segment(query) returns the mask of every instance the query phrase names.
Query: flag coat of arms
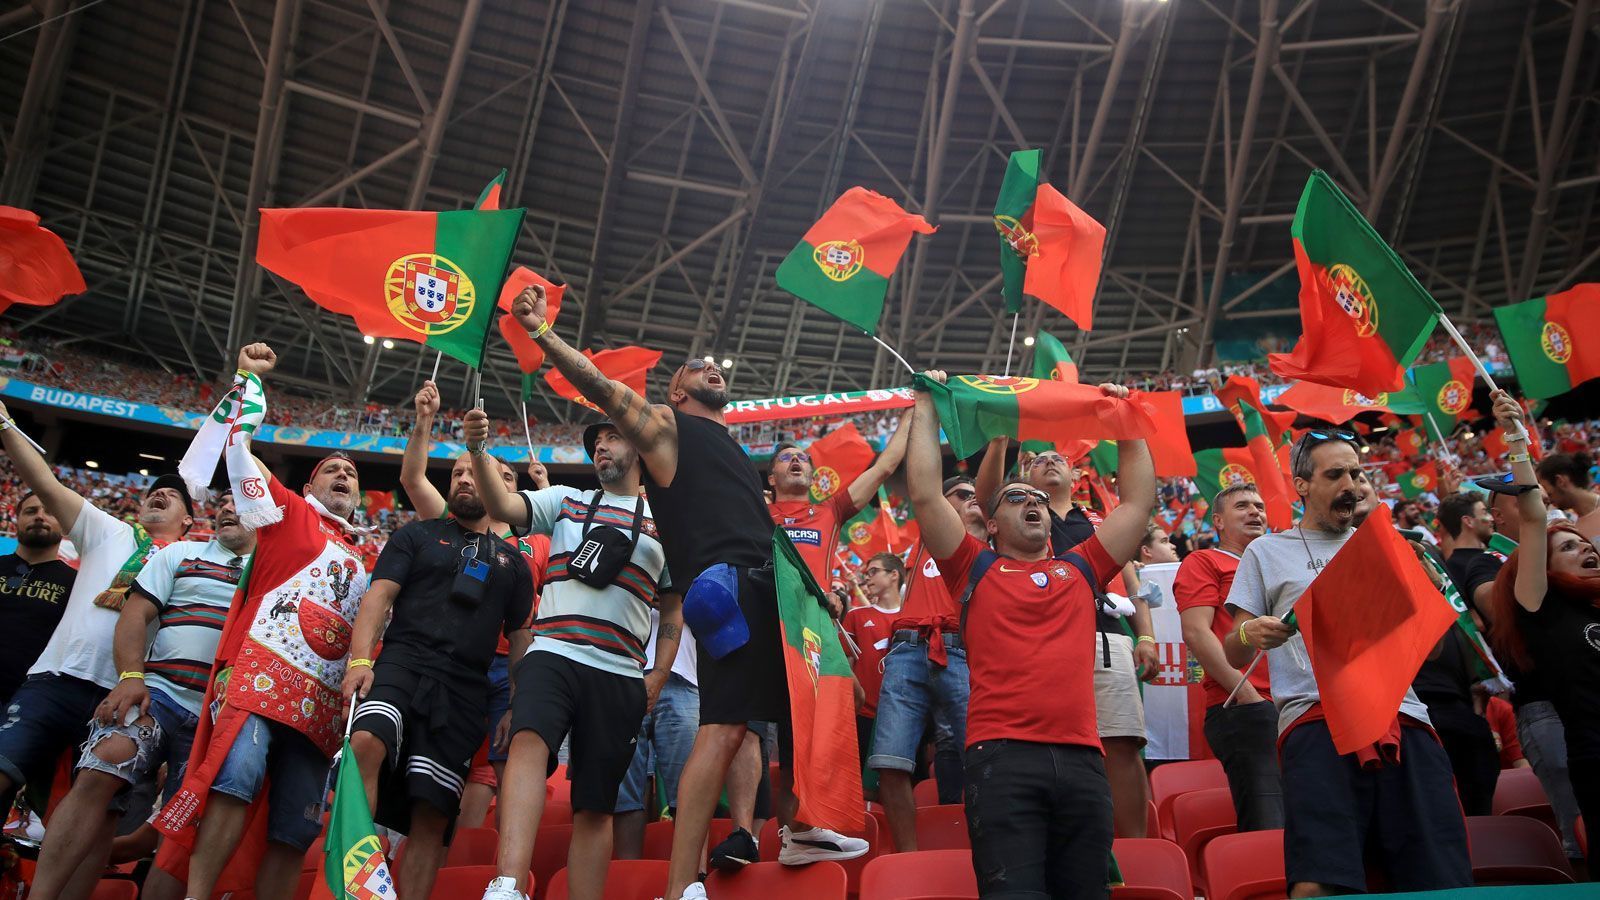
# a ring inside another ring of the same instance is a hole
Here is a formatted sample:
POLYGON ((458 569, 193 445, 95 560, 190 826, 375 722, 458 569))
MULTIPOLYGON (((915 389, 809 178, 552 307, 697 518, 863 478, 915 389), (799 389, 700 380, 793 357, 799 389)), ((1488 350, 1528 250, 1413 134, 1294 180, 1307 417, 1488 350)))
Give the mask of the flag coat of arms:
POLYGON ((1094 293, 1099 283, 1106 229, 1053 186, 1040 180, 1040 149, 1012 152, 994 210, 994 222, 999 237, 1003 285, 1002 292, 1007 313, 1019 313, 1024 295, 1033 296, 1060 311, 1083 330, 1091 330, 1094 293))
POLYGON ((872 448, 860 434, 854 423, 846 422, 807 447, 813 466, 813 479, 810 491, 811 502, 821 503, 839 491, 844 490, 871 466, 876 458, 872 448))
POLYGON ((1435 491, 1439 483, 1438 468, 1436 462, 1430 461, 1400 476, 1398 483, 1403 496, 1409 500, 1429 492, 1435 491))
POLYGON ((354 753, 347 737, 341 753, 332 810, 328 823, 324 847, 326 854, 324 869, 325 880, 333 896, 339 900, 394 900, 396 895, 393 880, 372 820, 354 753))
POLYGON ((1495 317, 1502 334, 1523 395, 1530 398, 1549 398, 1565 392, 1589 379, 1600 378, 1600 284, 1579 284, 1565 292, 1494 309, 1495 317))
POLYGON ((1467 357, 1456 357, 1444 362, 1419 367, 1409 370, 1413 396, 1420 402, 1423 411, 1433 416, 1436 426, 1446 430, 1457 421, 1471 413, 1476 372, 1471 362, 1467 357))
POLYGON ((920 216, 906 212, 891 199, 859 186, 850 188, 817 221, 775 271, 776 282, 781 288, 872 335, 876 333, 891 275, 908 246, 913 233, 930 234, 937 230, 920 216))

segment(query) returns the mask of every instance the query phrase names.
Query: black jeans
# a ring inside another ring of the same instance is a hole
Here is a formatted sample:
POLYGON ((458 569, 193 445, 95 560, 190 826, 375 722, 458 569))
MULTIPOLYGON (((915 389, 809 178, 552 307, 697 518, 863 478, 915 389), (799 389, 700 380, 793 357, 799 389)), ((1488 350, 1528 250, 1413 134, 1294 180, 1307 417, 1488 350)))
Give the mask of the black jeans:
POLYGON ((1205 713, 1204 734, 1209 746, 1222 765, 1229 783, 1240 832, 1283 828, 1284 822, 1281 779, 1276 746, 1278 713, 1272 701, 1264 701, 1225 708, 1220 704, 1209 707, 1205 713))
POLYGON ((1455 698, 1424 698, 1431 722, 1449 758, 1464 813, 1469 816, 1492 815, 1492 802, 1500 768, 1499 753, 1487 721, 1466 702, 1455 698))
POLYGON ((965 806, 979 895, 984 898, 1062 898, 1109 897, 1105 876, 1113 838, 1112 804, 1101 751, 1091 747, 993 739, 972 744, 965 753, 965 806))

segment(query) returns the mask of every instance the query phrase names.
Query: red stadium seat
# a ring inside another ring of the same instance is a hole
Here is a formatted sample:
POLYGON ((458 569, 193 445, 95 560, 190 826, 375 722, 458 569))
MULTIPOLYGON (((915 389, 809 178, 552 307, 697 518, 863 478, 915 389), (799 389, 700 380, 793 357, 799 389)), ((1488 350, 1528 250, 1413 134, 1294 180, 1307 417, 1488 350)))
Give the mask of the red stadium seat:
POLYGON ((1154 838, 1161 837, 1159 818, 1158 810, 1153 800, 1147 800, 1146 832, 1145 837, 1150 838, 1154 838))
POLYGON ((792 868, 775 862, 761 862, 746 866, 737 873, 713 872, 706 881, 707 894, 720 900, 846 900, 848 878, 844 870, 837 862, 819 862, 792 868))
POLYGON ((641 858, 647 860, 669 860, 673 841, 674 827, 673 821, 669 819, 648 823, 645 827, 641 858))
MULTIPOLYGON (((568 824, 542 827, 537 831, 530 864, 536 887, 542 889, 567 862, 568 852, 572 837, 572 826, 568 824)), ((534 895, 534 890, 529 890, 530 897, 534 895)), ((481 896, 482 885, 478 889, 481 896)))
POLYGON ((573 819, 573 811, 570 801, 556 797, 547 799, 540 821, 540 828, 563 825, 571 826, 573 819))
MULTIPOLYGON (((496 865, 476 865, 475 866, 445 867, 439 870, 429 900, 458 900, 482 895, 484 888, 498 875, 496 865)), ((537 887, 530 872, 529 888, 537 887)))
POLYGON ((566 765, 559 765, 556 770, 547 780, 547 799, 559 801, 566 804, 570 807, 571 793, 571 782, 568 777, 568 771, 566 765))
POLYGON ((1214 759, 1203 760, 1168 762, 1156 767, 1151 773, 1150 780, 1152 798, 1156 805, 1161 826, 1160 835, 1169 840, 1177 840, 1172 821, 1171 806, 1177 796, 1191 791, 1227 787, 1228 783, 1220 762, 1214 759))
MULTIPOLYGON (((668 863, 664 860, 612 860, 607 871, 603 900, 653 900, 661 895, 668 879, 668 863)), ((554 876, 544 894, 545 900, 568 900, 568 870, 564 867, 554 876)))
POLYGON ((878 833, 882 842, 882 853, 890 853, 895 852, 892 832, 890 831, 886 813, 880 805, 869 802, 867 811, 869 816, 876 820, 878 827, 878 833))
POLYGON ((913 788, 914 803, 916 807, 930 807, 940 805, 937 781, 931 777, 916 784, 913 788))
POLYGON ((916 809, 915 828, 919 850, 970 850, 970 839, 963 805, 953 804, 916 809))
MULTIPOLYGON (((457 830, 448 849, 443 866, 450 867, 477 865, 493 865, 497 860, 499 835, 494 828, 463 828, 457 830)), ((402 853, 406 845, 402 845, 402 853)))
POLYGON ((1559 825, 1552 807, 1542 786, 1531 767, 1500 770, 1492 802, 1493 815, 1516 815, 1534 818, 1559 832, 1559 825))
POLYGON ((1139 839, 1118 839, 1114 841, 1113 850, 1124 879, 1124 885, 1114 889, 1111 900, 1191 900, 1195 895, 1188 861, 1180 848, 1172 842, 1155 838, 1139 839))
MULTIPOLYGON (((877 820, 869 815, 865 817, 865 828, 858 830, 847 830, 840 833, 847 836, 864 838, 871 847, 863 856, 839 863, 848 875, 848 893, 853 897, 859 892, 861 873, 865 866, 881 853, 877 820)), ((769 819, 764 825, 758 840, 762 861, 777 861, 781 847, 778 831, 779 824, 776 819, 769 819)))
POLYGON ((1207 900, 1278 900, 1288 895, 1284 864, 1282 829, 1222 835, 1211 841, 1205 848, 1204 868, 1208 875, 1207 900))
POLYGON ((1190 862, 1191 874, 1195 884, 1203 893, 1208 883, 1204 862, 1206 845, 1219 836, 1232 834, 1237 831, 1236 813, 1229 790, 1224 787, 1187 792, 1178 796, 1171 807, 1171 815, 1176 835, 1176 843, 1190 862))
POLYGON ((138 884, 130 880, 122 879, 104 879, 99 881, 90 896, 90 900, 137 900, 139 893, 138 884))
POLYGON ((1573 883, 1573 872, 1557 833, 1547 825, 1525 816, 1473 816, 1466 819, 1474 882, 1479 886, 1573 883))
POLYGON ((707 849, 715 847, 730 835, 734 829, 733 820, 726 818, 712 818, 708 834, 707 849))
POLYGON ((978 892, 970 851, 947 849, 880 855, 863 869, 860 886, 860 900, 925 900, 936 897, 978 898, 978 892))

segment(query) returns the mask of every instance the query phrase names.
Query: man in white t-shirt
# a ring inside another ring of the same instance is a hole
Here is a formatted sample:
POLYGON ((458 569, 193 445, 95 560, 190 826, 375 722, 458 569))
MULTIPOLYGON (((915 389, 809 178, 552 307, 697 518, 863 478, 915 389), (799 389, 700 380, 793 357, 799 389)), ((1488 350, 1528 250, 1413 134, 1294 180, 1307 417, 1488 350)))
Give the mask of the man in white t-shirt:
MULTIPOLYGON (((223 498, 215 519, 216 537, 210 541, 175 541, 155 553, 137 576, 115 627, 113 654, 120 674, 118 684, 95 711, 94 729, 85 745, 71 789, 53 814, 41 852, 32 890, 37 897, 54 898, 80 869, 101 870, 118 819, 126 812, 135 787, 155 780, 163 763, 169 767, 162 802, 176 793, 194 740, 206 684, 221 634, 242 573, 256 545, 255 533, 241 527, 231 495, 223 498), (156 629, 153 643, 147 639, 152 626, 156 629)), ((181 896, 182 885, 158 869, 149 877, 165 881, 165 896, 181 896)), ((153 883, 145 883, 145 897, 154 898, 153 883)))
POLYGON ((0 729, 0 803, 8 808, 17 790, 30 781, 47 787, 59 755, 84 743, 97 707, 118 681, 113 654, 113 635, 121 609, 144 563, 162 547, 181 538, 193 522, 192 504, 181 477, 168 474, 155 479, 140 505, 137 524, 124 523, 91 504, 58 480, 48 463, 14 426, 6 406, 0 403, 0 441, 24 484, 38 495, 79 553, 79 570, 64 613, 48 644, 30 669, 28 679, 15 691, 0 729))

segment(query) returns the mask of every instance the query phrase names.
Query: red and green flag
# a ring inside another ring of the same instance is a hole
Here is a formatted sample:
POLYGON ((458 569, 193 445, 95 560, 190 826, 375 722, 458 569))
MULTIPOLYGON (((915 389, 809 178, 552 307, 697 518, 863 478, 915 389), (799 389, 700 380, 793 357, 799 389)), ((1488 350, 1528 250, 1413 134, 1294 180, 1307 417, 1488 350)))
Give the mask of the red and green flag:
POLYGON ((1243 410, 1247 407, 1256 410, 1275 448, 1292 442, 1291 430, 1296 417, 1295 412, 1270 411, 1261 396, 1260 385, 1255 379, 1247 376, 1233 375, 1216 391, 1217 398, 1234 416, 1244 428, 1243 410))
POLYGON ((1395 439, 1397 446, 1406 457, 1413 457, 1421 454, 1428 446, 1428 439, 1421 429, 1411 428, 1398 432, 1395 439))
POLYGON ((1402 494, 1406 499, 1413 499, 1423 494, 1435 491, 1439 484, 1439 476, 1437 462, 1430 461, 1400 476, 1397 481, 1402 494))
POLYGON ((930 234, 937 230, 920 216, 906 212, 891 199, 858 186, 850 189, 805 233, 801 241, 776 270, 776 281, 781 288, 872 335, 876 333, 881 316, 889 280, 908 245, 913 233, 930 234))
POLYGON ((881 552, 890 552, 899 529, 888 509, 881 503, 870 503, 845 523, 842 529, 842 539, 857 558, 865 560, 881 552))
MULTIPOLYGON (((1031 376, 1040 380, 1050 380, 1074 383, 1079 381, 1077 367, 1066 347, 1057 339, 1046 332, 1040 331, 1036 336, 1031 376)), ((1028 441, 1022 444, 1022 450, 1037 453, 1056 448, 1052 442, 1028 441)), ((1071 457, 1071 453, 1063 453, 1071 457)))
POLYGON ((1566 291, 1541 298, 1495 308, 1494 312, 1523 395, 1530 398, 1549 398, 1565 392, 1589 379, 1600 378, 1600 283, 1579 284, 1566 291), (1584 334, 1591 336, 1581 341, 1576 339, 1584 334))
POLYGON ((525 211, 521 209, 434 212, 311 208, 303 209, 262 209, 256 260, 264 267, 299 286, 313 302, 332 312, 351 317, 365 335, 415 341, 476 368, 481 365, 486 338, 525 211))
POLYGON ((337 764, 338 774, 324 844, 324 878, 332 896, 344 900, 373 900, 395 896, 395 887, 380 840, 377 836, 354 752, 347 736, 337 764))
POLYGON ((19 208, 0 206, 0 312, 15 304, 35 306, 51 306, 65 296, 82 293, 88 289, 73 257, 61 238, 41 225, 38 214, 19 208))
POLYGON ((917 375, 917 384, 931 394, 949 443, 957 459, 976 455, 991 439, 1002 436, 1021 441, 1039 440, 1054 443, 1072 440, 1119 439, 1145 439, 1157 430, 1149 411, 1131 400, 1106 397, 1097 386, 1017 377, 982 375, 952 375, 945 385, 917 375))
POLYGON ((363 507, 370 515, 385 510, 391 511, 395 510, 394 492, 388 491, 367 490, 363 492, 363 507))
POLYGON ((501 210, 501 195, 507 172, 503 169, 486 185, 475 204, 475 208, 482 210, 501 210))
POLYGON ((1392 395, 1386 392, 1370 398, 1353 389, 1332 387, 1304 381, 1299 381, 1277 396, 1274 402, 1303 414, 1334 424, 1343 424, 1363 412, 1376 411, 1391 412, 1389 404, 1392 395))
POLYGON ((523 375, 522 388, 524 400, 532 397, 534 376, 543 365, 545 357, 543 350, 510 313, 514 300, 526 288, 533 285, 542 285, 546 291, 547 321, 553 325, 558 315, 566 286, 554 284, 528 268, 519 266, 510 273, 502 289, 497 306, 503 312, 497 323, 502 336, 511 348, 523 375))
POLYGON ((1442 310, 1392 250, 1323 171, 1312 172, 1300 200, 1291 228, 1299 277, 1302 336, 1290 354, 1269 354, 1269 365, 1279 376, 1357 390, 1369 397, 1404 387, 1403 369, 1412 363, 1430 336, 1442 310))
POLYGON ((1444 430, 1471 412, 1475 377, 1475 370, 1470 359, 1463 357, 1455 357, 1444 362, 1417 367, 1408 371, 1409 379, 1412 383, 1412 391, 1425 413, 1432 416, 1437 426, 1444 430))
POLYGON ((841 490, 845 490, 874 463, 875 453, 852 422, 847 421, 807 447, 813 466, 813 477, 809 495, 813 502, 821 503, 841 490))
POLYGON ((1047 182, 1040 181, 1039 149, 1012 152, 994 211, 994 221, 1000 240, 1001 266, 1004 282, 1002 291, 1007 312, 1019 313, 1024 295, 1034 296, 1067 316, 1082 330, 1092 329, 1093 297, 1099 281, 1106 229, 1047 182))
MULTIPOLYGON (((628 346, 619 348, 604 350, 597 353, 587 349, 582 352, 600 372, 611 380, 625 384, 642 397, 646 393, 646 375, 660 360, 663 352, 637 346, 628 346)), ((573 402, 598 411, 599 407, 583 396, 558 369, 552 368, 544 376, 547 384, 555 393, 573 402)))
MULTIPOLYGON (((1154 431, 1145 437, 1156 475, 1160 477, 1192 477, 1196 476, 1195 459, 1184 423, 1181 392, 1147 392, 1133 391, 1128 399, 1143 407, 1155 425, 1154 431)), ((1113 475, 1118 471, 1116 440, 1102 440, 1087 451, 1087 457, 1101 475, 1113 475)), ((1064 452, 1070 458, 1077 458, 1064 452)))
POLYGON ((783 528, 775 528, 771 539, 793 734, 793 791, 798 802, 796 819, 839 831, 856 832, 864 827, 865 810, 862 801, 861 763, 857 748, 853 677, 849 659, 840 643, 836 626, 823 604, 823 594, 783 528))
POLYGON ((1269 524, 1275 529, 1291 527, 1293 511, 1280 491, 1270 500, 1267 495, 1275 479, 1278 484, 1282 483, 1282 474, 1276 459, 1265 463, 1250 447, 1201 450, 1194 454, 1197 472, 1193 482, 1209 506, 1219 491, 1236 484, 1255 484, 1267 503, 1269 524))

